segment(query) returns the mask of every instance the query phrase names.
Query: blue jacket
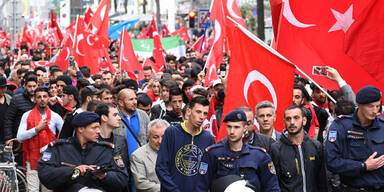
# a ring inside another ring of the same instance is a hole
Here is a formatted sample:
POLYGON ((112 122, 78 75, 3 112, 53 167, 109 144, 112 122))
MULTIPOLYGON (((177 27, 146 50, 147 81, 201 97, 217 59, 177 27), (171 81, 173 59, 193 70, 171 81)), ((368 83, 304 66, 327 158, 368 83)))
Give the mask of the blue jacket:
POLYGON ((199 169, 200 161, 203 155, 204 149, 210 145, 214 144, 214 139, 211 134, 201 129, 200 133, 194 136, 187 132, 185 126, 184 122, 175 126, 171 126, 167 128, 163 136, 156 163, 156 172, 161 184, 161 191, 184 192, 193 191, 196 181, 199 169))
POLYGON ((377 152, 376 158, 384 154, 384 120, 378 117, 376 117, 371 126, 363 128, 357 116, 357 109, 352 116, 344 116, 336 118, 329 129, 328 138, 326 142, 326 157, 328 169, 335 173, 340 174, 341 182, 352 187, 384 187, 384 167, 371 171, 366 171, 362 164, 375 152, 377 152))
POLYGON ((225 143, 216 144, 207 148, 200 165, 199 174, 196 191, 207 192, 210 188, 214 180, 227 175, 238 175, 242 177, 255 187, 257 192, 273 192, 280 191, 278 180, 273 163, 270 157, 263 148, 252 146, 244 143, 240 152, 235 152, 230 149, 228 142, 225 143))

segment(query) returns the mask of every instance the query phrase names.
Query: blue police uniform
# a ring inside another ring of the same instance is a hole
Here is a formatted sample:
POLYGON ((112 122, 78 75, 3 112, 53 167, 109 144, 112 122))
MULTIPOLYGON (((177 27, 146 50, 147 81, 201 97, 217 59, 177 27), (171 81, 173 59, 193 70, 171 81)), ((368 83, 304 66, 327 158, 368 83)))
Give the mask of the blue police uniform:
POLYGON ((215 144, 207 148, 200 163, 199 176, 195 192, 196 191, 208 191, 213 181, 218 178, 228 175, 238 175, 249 182, 258 192, 269 191, 267 192, 276 191, 280 191, 275 169, 271 159, 264 149, 259 147, 243 144, 241 151, 237 152, 231 150, 227 141, 225 144, 215 144))
MULTIPOLYGON (((359 109, 357 109, 353 115, 337 117, 330 127, 326 144, 326 155, 327 165, 329 170, 340 175, 341 182, 350 190, 358 189, 355 191, 384 191, 384 167, 367 172, 365 162, 374 152, 377 152, 377 157, 384 155, 384 120, 378 117, 373 120, 371 125, 366 127, 362 126, 357 115, 359 109)), ((365 86, 356 94, 356 103, 361 104, 367 104, 380 101, 382 94, 378 88, 371 86, 365 86)))
POLYGON ((374 152, 378 153, 376 157, 378 157, 384 154, 384 120, 378 117, 373 122, 371 126, 367 127, 362 126, 357 116, 357 110, 353 115, 337 117, 330 127, 326 144, 326 156, 328 169, 335 173, 340 174, 341 182, 348 186, 356 188, 365 188, 375 190, 379 189, 384 190, 384 166, 374 171, 366 171, 364 163, 374 152))

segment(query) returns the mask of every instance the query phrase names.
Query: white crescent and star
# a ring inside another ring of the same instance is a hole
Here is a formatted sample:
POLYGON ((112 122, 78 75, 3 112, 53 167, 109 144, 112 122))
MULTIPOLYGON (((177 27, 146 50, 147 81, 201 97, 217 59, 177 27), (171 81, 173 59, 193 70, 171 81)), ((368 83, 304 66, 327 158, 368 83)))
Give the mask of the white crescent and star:
POLYGON ((234 18, 238 19, 242 19, 242 17, 241 17, 234 12, 233 7, 234 0, 227 0, 227 9, 230 15, 234 18))
POLYGON ((297 27, 301 28, 305 28, 315 26, 314 24, 305 24, 297 20, 290 7, 289 0, 287 0, 284 2, 283 15, 287 20, 288 22, 297 27))
POLYGON ((92 34, 91 32, 87 37, 87 44, 90 46, 92 46, 96 43, 93 42, 92 44, 90 37, 95 35, 92 34))
POLYGON ((249 73, 248 74, 244 83, 243 94, 244 92, 244 97, 248 105, 248 91, 251 84, 252 83, 255 81, 259 81, 261 83, 265 86, 266 86, 272 97, 273 103, 276 108, 277 108, 277 96, 273 86, 271 82, 261 73, 256 70, 254 70, 249 73))
POLYGON ((67 61, 68 60, 70 55, 70 51, 69 47, 66 47, 67 57, 66 55, 65 61, 67 61))
POLYGON ((79 49, 79 43, 83 38, 84 40, 84 36, 85 35, 81 34, 77 36, 77 43, 76 41, 77 44, 76 49, 76 53, 81 56, 85 56, 85 54, 81 53, 79 49))
POLYGON ((216 19, 215 21, 215 33, 214 44, 218 41, 221 35, 221 28, 220 24, 216 19))
POLYGON ((328 32, 343 30, 345 34, 346 33, 355 20, 353 18, 353 6, 352 4, 344 14, 343 14, 331 8, 331 11, 334 16, 336 20, 336 23, 330 28, 328 32))

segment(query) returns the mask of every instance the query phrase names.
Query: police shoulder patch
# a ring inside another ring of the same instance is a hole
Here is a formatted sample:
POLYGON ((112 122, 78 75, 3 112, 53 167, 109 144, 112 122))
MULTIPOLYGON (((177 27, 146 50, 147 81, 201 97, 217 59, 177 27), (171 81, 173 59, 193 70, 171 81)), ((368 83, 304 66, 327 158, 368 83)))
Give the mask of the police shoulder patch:
POLYGON ((225 145, 224 144, 218 143, 219 144, 214 144, 207 147, 205 150, 207 152, 215 148, 221 147, 225 145))
POLYGON ((96 143, 100 145, 106 146, 110 148, 114 149, 114 144, 109 142, 103 141, 97 141, 96 143))
POLYGON ((335 130, 330 130, 328 136, 328 141, 332 142, 336 141, 337 137, 337 131, 335 130))
POLYGON ((208 164, 204 162, 201 162, 200 164, 199 173, 202 175, 206 174, 208 169, 208 164))
POLYGON ((116 155, 118 156, 114 156, 113 158, 115 162, 118 167, 123 168, 125 167, 125 165, 122 159, 121 155, 116 155))
POLYGON ((276 172, 273 162, 269 162, 271 163, 268 163, 268 168, 270 172, 270 173, 275 175, 276 173, 276 172))
POLYGON ((42 158, 43 161, 49 161, 51 159, 52 153, 51 152, 47 152, 47 151, 43 153, 42 158))

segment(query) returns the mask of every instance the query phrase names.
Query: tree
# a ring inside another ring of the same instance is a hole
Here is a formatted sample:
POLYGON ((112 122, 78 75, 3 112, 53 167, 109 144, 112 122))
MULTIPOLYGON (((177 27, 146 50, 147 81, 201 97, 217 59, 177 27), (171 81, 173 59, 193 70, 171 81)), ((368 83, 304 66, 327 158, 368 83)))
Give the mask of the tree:
POLYGON ((158 24, 160 24, 161 23, 160 18, 160 0, 155 0, 156 6, 156 19, 158 24))

